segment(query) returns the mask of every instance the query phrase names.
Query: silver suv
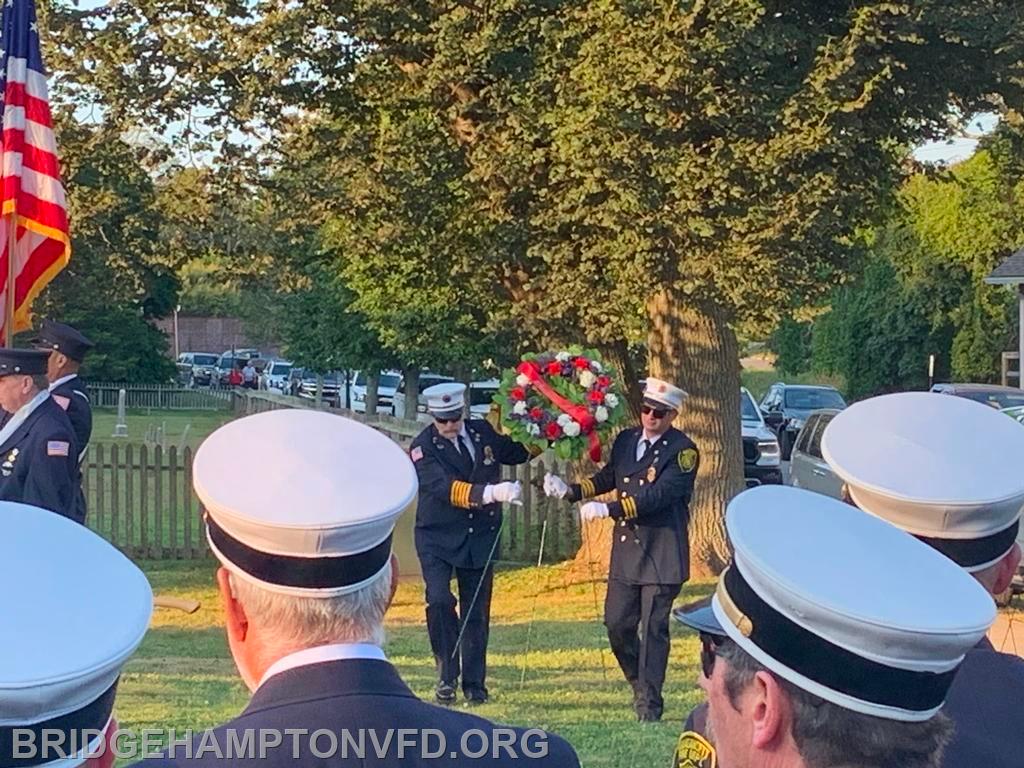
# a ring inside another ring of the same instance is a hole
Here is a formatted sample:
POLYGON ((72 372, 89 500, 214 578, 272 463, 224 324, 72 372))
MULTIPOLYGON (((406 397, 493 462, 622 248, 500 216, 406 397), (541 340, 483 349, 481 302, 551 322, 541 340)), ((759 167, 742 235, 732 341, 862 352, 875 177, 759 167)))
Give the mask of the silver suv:
POLYGON ((839 499, 843 497, 843 482, 834 472, 822 456, 821 447, 822 436, 829 423, 840 411, 836 409, 825 409, 812 412, 807 416, 804 425, 797 435, 790 457, 790 485, 821 493, 839 499))

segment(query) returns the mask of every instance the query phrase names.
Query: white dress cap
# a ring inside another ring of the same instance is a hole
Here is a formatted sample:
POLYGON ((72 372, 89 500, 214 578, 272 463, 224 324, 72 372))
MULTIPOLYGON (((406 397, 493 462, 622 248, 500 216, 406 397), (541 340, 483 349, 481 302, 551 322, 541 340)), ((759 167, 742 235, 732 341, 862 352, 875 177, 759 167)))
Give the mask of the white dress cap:
POLYGON ((193 467, 194 487, 207 513, 207 537, 216 556, 228 569, 268 590, 296 595, 325 597, 353 592, 367 585, 389 566, 392 532, 398 517, 415 506, 418 484, 414 467, 405 452, 391 439, 364 424, 339 416, 311 410, 284 409, 233 420, 210 435, 198 449, 193 467))
POLYGON ((427 401, 427 409, 432 414, 442 416, 459 412, 464 409, 466 385, 458 382, 438 383, 426 389, 422 393, 427 401))
POLYGON ((676 411, 679 411, 683 402, 689 395, 685 391, 670 383, 653 377, 647 376, 645 383, 645 388, 643 394, 643 399, 676 411))
POLYGON ((67 736, 61 752, 39 756, 38 764, 71 765, 83 762, 66 753, 71 749, 70 731, 104 731, 111 718, 117 682, 122 667, 144 638, 152 611, 152 593, 145 575, 112 545, 83 526, 48 510, 6 501, 0 503, 0 584, 4 584, 0 623, 0 746, 0 764, 12 764, 13 729, 38 728, 35 745, 41 747, 42 731, 63 731, 67 736))
POLYGON ((856 403, 834 417, 821 439, 823 456, 847 486, 850 497, 861 509, 884 519, 926 541, 969 570, 978 571, 1000 560, 1014 544, 1024 499, 1024 472, 1020 471, 1024 448, 1024 427, 990 407, 964 398, 920 392, 884 395, 856 403))
POLYGON ((993 601, 977 581, 945 557, 900 530, 843 502, 815 493, 783 486, 762 486, 741 493, 729 504, 725 523, 735 551, 734 563, 722 576, 711 606, 725 633, 759 662, 800 688, 847 709, 887 719, 916 721, 928 719, 941 707, 955 671, 968 651, 981 639, 996 616, 993 601))

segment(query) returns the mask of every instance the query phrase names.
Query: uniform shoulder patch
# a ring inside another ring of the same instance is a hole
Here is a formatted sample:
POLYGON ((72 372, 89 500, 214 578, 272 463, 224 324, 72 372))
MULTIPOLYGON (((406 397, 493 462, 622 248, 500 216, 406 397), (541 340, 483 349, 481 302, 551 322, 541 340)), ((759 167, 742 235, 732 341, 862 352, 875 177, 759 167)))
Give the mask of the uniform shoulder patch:
POLYGON ((717 762, 715 749, 706 738, 696 732, 686 731, 680 735, 671 768, 716 768, 717 762))
POLYGON ((697 465, 698 453, 695 448, 688 448, 683 450, 678 454, 677 461, 681 470, 686 473, 692 472, 697 465))
POLYGON ((413 462, 417 462, 423 458, 423 450, 419 445, 411 449, 410 456, 413 462))
POLYGON ((64 396, 58 395, 52 395, 52 399, 57 403, 59 407, 66 411, 68 410, 70 403, 70 398, 64 396))
POLYGON ((47 456, 59 456, 66 457, 69 455, 70 445, 67 441, 47 441, 47 456))

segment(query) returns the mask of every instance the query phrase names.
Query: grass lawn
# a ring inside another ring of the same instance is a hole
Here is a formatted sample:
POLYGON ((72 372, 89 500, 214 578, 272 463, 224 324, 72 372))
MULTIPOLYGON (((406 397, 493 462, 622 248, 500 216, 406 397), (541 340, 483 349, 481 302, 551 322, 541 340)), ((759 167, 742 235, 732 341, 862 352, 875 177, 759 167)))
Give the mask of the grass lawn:
POLYGON ((126 421, 128 429, 128 438, 112 438, 118 417, 115 409, 95 408, 93 412, 93 430, 91 443, 104 443, 125 442, 140 443, 145 439, 148 428, 163 428, 167 437, 167 446, 179 445, 182 436, 188 426, 186 443, 195 449, 204 438, 217 428, 234 418, 230 411, 187 411, 144 409, 128 409, 126 413, 126 421))
MULTIPOLYGON (((664 692, 666 704, 664 721, 656 724, 636 723, 630 705, 630 692, 607 645, 604 627, 596 614, 594 585, 571 578, 568 564, 501 571, 497 576, 492 607, 488 685, 493 701, 473 711, 495 721, 548 728, 570 740, 585 765, 654 768, 669 764, 684 718, 702 696, 697 686, 698 646, 696 635, 674 624, 672 653, 664 692), (533 622, 529 655, 525 653, 532 614, 533 622), (519 686, 524 660, 527 665, 525 685, 519 686)), ((203 606, 194 616, 159 608, 141 649, 128 664, 119 689, 117 710, 120 722, 127 728, 159 727, 200 728, 216 725, 234 716, 244 707, 249 695, 238 678, 226 644, 213 576, 214 563, 151 561, 142 563, 158 594, 195 597, 203 606)), ((387 617, 389 639, 386 651, 412 689, 422 698, 431 698, 435 675, 424 622, 422 587, 417 583, 402 583, 387 617)), ((681 602, 710 594, 711 582, 686 585, 681 602)), ((604 584, 597 585, 597 604, 603 604, 604 584)))

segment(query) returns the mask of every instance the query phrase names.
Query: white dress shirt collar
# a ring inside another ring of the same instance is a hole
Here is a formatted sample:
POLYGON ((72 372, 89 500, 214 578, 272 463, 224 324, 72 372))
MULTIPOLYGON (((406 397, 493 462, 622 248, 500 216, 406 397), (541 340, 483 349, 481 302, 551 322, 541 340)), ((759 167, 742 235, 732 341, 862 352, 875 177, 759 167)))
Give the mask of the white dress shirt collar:
POLYGON ((56 388, 66 383, 79 375, 77 373, 73 373, 66 376, 60 378, 51 383, 48 388, 51 392, 56 388))
POLYGON ((262 677, 257 687, 263 686, 270 677, 298 667, 339 660, 356 659, 365 659, 387 661, 385 654, 379 646, 365 643, 340 643, 309 648, 298 651, 281 658, 269 667, 262 677))

